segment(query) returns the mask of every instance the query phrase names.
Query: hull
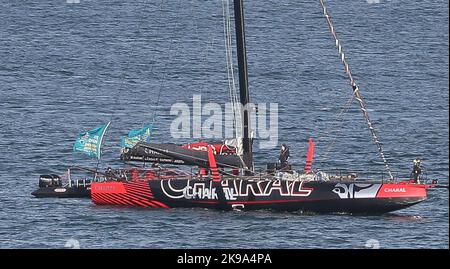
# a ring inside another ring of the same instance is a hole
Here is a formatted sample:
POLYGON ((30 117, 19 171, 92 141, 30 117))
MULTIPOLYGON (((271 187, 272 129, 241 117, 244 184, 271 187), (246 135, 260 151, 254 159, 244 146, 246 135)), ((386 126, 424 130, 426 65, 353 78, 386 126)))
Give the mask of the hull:
POLYGON ((217 181, 210 179, 170 179, 162 180, 156 179, 148 181, 92 183, 91 190, 92 201, 98 205, 115 205, 160 208, 197 207, 224 210, 258 210, 295 211, 325 213, 379 214, 399 210, 411 206, 425 200, 427 196, 426 187, 422 185, 403 183, 390 184, 361 182, 334 182, 263 179, 224 179, 217 181))
POLYGON ((90 187, 83 187, 79 186, 81 187, 46 187, 40 188, 31 194, 37 198, 90 198, 91 196, 91 192, 90 187))

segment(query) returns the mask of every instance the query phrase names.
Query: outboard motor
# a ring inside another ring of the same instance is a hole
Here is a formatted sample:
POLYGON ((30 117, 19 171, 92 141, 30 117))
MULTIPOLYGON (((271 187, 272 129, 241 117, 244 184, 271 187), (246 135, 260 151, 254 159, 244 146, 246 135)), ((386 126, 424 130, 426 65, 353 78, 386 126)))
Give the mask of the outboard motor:
POLYGON ((40 188, 53 187, 60 187, 62 186, 62 182, 61 178, 57 175, 56 174, 53 174, 49 175, 41 175, 39 181, 39 186, 40 188))

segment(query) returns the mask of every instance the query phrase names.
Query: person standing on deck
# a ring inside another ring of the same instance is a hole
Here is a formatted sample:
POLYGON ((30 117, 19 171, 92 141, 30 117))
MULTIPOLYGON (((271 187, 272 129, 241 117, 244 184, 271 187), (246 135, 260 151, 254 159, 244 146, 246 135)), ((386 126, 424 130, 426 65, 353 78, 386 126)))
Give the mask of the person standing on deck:
POLYGON ((281 169, 283 169, 288 166, 288 161, 290 157, 290 153, 289 148, 286 144, 282 144, 282 145, 279 158, 280 166, 281 169))
POLYGON ((420 183, 420 176, 422 172, 421 165, 421 160, 417 158, 413 161, 413 175, 414 183, 420 183))

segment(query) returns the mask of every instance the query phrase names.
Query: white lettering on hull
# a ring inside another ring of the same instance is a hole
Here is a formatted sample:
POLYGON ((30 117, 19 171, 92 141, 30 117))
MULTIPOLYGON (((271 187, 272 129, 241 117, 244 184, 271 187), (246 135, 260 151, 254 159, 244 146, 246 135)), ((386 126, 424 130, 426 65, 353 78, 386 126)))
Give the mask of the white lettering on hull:
MULTIPOLYGON (((226 200, 233 201, 237 200, 240 197, 246 197, 250 196, 257 197, 268 197, 276 193, 284 197, 306 197, 310 195, 313 189, 303 187, 303 181, 297 180, 279 180, 255 181, 233 180, 222 180, 221 184, 226 200)), ((167 197, 175 199, 182 199, 218 200, 217 187, 213 187, 213 182, 210 180, 203 182, 196 180, 179 181, 170 179, 161 181, 161 188, 163 192, 167 197)))

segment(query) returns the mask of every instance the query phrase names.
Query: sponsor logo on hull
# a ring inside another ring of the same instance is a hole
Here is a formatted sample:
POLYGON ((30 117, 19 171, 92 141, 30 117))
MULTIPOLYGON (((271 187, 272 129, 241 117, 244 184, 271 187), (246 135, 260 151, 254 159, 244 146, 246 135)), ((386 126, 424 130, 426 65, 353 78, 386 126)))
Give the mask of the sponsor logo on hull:
POLYGON ((118 194, 121 193, 126 193, 126 191, 123 183, 119 182, 106 182, 102 183, 92 183, 91 187, 92 191, 92 193, 114 193, 118 194))
POLYGON ((426 197, 426 192, 425 188, 415 185, 409 185, 393 183, 379 184, 340 183, 337 183, 332 191, 332 192, 338 195, 340 199, 347 199, 370 198, 385 198, 408 197, 426 197))
POLYGON ((347 199, 368 198, 375 198, 382 184, 360 184, 352 183, 350 184, 338 183, 332 191, 338 195, 341 199, 347 199))
POLYGON ((386 183, 388 184, 383 184, 377 196, 379 198, 399 198, 403 197, 416 198, 425 199, 427 196, 426 189, 423 185, 411 184, 403 184, 399 183, 395 184, 391 183, 386 183))
MULTIPOLYGON (((269 197, 275 194, 277 194, 283 197, 306 197, 310 195, 312 191, 311 187, 306 189, 303 185, 304 182, 299 180, 287 180, 265 181, 233 180, 224 180, 220 183, 226 199, 230 201, 237 200, 238 198, 251 196, 256 197, 269 197)), ((211 180, 204 181, 194 180, 161 180, 161 191, 168 197, 174 199, 184 199, 215 200, 219 199, 217 193, 218 191, 211 180)))
POLYGON ((406 189, 404 188, 385 188, 383 191, 387 193, 406 193, 406 189))

